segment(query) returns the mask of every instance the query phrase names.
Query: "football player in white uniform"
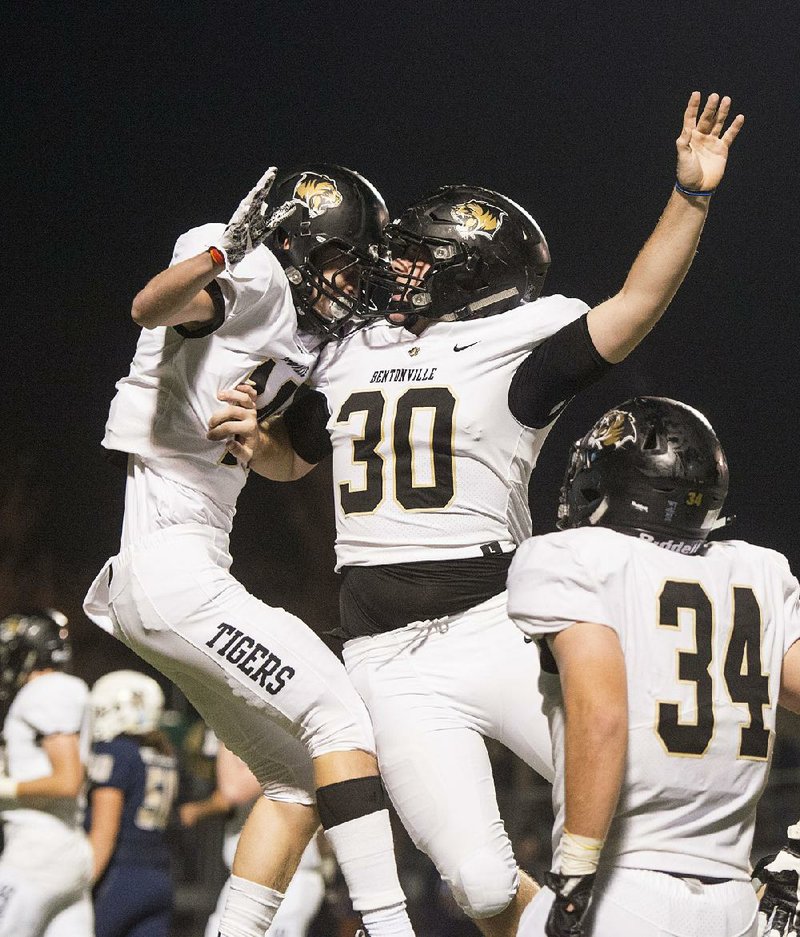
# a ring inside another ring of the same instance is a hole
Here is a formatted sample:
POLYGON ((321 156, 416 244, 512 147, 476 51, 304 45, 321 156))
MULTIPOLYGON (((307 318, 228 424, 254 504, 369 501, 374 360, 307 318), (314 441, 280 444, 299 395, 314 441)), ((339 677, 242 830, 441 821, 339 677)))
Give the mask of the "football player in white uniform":
POLYGON ((540 646, 544 697, 551 727, 554 763, 554 871, 521 919, 520 935, 636 937, 755 937, 757 901, 751 882, 749 861, 757 804, 767 779, 778 703, 800 711, 800 587, 783 555, 740 541, 707 542, 727 494, 728 471, 724 453, 708 421, 691 407, 665 398, 639 397, 610 410, 575 444, 561 495, 558 533, 532 538, 519 547, 508 576, 510 617, 540 646))
POLYGON ((729 148, 744 120, 738 116, 723 133, 731 99, 711 95, 699 118, 700 94, 694 93, 687 107, 678 149, 677 185, 655 230, 637 258, 620 292, 595 308, 562 296, 538 297, 550 257, 542 233, 528 213, 499 193, 462 186, 446 187, 408 209, 385 232, 396 278, 381 278, 391 297, 385 307, 389 321, 377 321, 325 347, 310 381, 318 389, 259 434, 253 414, 239 424, 228 420, 246 404, 247 392, 234 392, 213 421, 213 438, 241 431, 229 449, 271 479, 292 479, 305 473, 332 449, 345 663, 373 719, 382 773, 392 801, 416 845, 431 857, 461 906, 489 937, 514 935, 520 913, 534 892, 533 882, 521 876, 500 817, 483 735, 501 741, 547 778, 552 776, 549 736, 537 683, 538 655, 525 644, 506 614, 505 580, 514 549, 532 531, 527 496, 530 473, 550 426, 571 396, 625 357, 659 319, 690 265, 708 209, 710 195, 722 177, 729 148), (532 721, 519 720, 519 712, 538 712, 532 721))
POLYGON ((206 438, 207 423, 221 392, 249 380, 255 384, 262 418, 284 406, 312 368, 321 331, 338 327, 360 308, 359 275, 363 263, 372 259, 387 215, 381 196, 363 177, 340 166, 314 165, 282 174, 270 194, 276 171, 270 170, 243 201, 228 225, 208 224, 179 237, 170 267, 155 276, 133 300, 132 317, 143 328, 129 375, 118 383, 103 444, 127 459, 128 480, 120 553, 108 561, 87 595, 86 611, 179 686, 218 737, 248 764, 265 791, 250 815, 237 849, 227 907, 220 926, 222 937, 263 937, 308 842, 321 820, 347 882, 354 905, 371 937, 411 932, 397 876, 390 825, 374 752, 374 741, 366 710, 338 660, 300 619, 256 600, 231 576, 228 539, 238 494, 247 479, 247 468, 226 452, 225 445, 206 438), (275 233, 275 254, 262 244, 266 236, 275 233), (304 326, 317 332, 298 333, 298 312, 304 326))
POLYGON ((0 780, 0 805, 5 843, 0 862, 0 936, 14 937, 92 937, 94 932, 90 890, 92 878, 92 852, 81 825, 85 768, 89 753, 88 687, 81 679, 63 672, 72 658, 65 618, 60 612, 48 610, 9 615, 0 622, 0 695, 6 715, 3 724, 6 770, 0 780))
MULTIPOLYGON (((227 814, 224 833, 222 854, 225 865, 230 870, 242 827, 253 803, 260 794, 260 786, 256 778, 243 762, 222 744, 217 741, 216 768, 216 788, 206 800, 183 803, 180 808, 181 823, 185 826, 191 826, 207 817, 222 813, 227 814)), ((304 937, 323 902, 325 889, 320 851, 315 836, 306 848, 268 933, 272 937, 304 937)), ((208 919, 205 930, 205 937, 216 937, 228 890, 227 881, 221 890, 216 907, 208 919)))

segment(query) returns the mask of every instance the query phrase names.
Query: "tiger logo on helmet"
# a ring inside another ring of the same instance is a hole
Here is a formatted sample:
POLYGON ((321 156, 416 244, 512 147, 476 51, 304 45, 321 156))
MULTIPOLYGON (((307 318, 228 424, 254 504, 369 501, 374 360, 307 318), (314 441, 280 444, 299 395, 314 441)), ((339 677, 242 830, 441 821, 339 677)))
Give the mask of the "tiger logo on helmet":
POLYGON ((587 441, 589 447, 600 450, 612 448, 617 450, 629 442, 635 444, 637 437, 636 425, 631 414, 623 410, 611 409, 594 426, 587 441))
POLYGON ((468 238, 479 236, 492 240, 501 227, 508 213, 485 201, 473 199, 453 206, 450 211, 452 217, 457 224, 458 233, 463 237, 468 238))
POLYGON ((311 219, 320 216, 342 204, 343 198, 335 181, 331 177, 311 172, 303 172, 295 186, 293 194, 295 199, 307 208, 311 219))

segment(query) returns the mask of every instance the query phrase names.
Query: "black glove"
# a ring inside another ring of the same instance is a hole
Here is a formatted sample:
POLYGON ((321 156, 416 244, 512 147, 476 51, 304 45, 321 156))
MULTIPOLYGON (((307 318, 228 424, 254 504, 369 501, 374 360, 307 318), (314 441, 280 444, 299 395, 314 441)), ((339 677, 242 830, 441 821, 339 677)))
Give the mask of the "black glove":
POLYGON ((596 875, 568 876, 548 871, 545 876, 545 884, 556 894, 544 929, 547 937, 582 937, 583 931, 582 923, 590 904, 596 875))
POLYGON ((792 833, 800 832, 799 827, 790 827, 788 842, 779 853, 762 858, 753 870, 753 880, 757 891, 762 885, 766 886, 759 905, 758 922, 758 937, 797 937, 800 932, 800 840, 792 837, 792 833))

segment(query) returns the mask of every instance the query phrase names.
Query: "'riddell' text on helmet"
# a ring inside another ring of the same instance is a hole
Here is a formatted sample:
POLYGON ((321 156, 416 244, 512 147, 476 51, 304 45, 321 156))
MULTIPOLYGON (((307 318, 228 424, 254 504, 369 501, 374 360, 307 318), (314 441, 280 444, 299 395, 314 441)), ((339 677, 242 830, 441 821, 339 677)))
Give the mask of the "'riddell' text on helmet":
MULTIPOLYGON (((381 314, 398 312, 445 320, 467 319, 493 315, 538 298, 551 260, 546 240, 534 219, 519 205, 505 196, 486 188, 458 185, 441 188, 411 206, 385 228, 384 254, 392 263, 392 273, 382 284, 386 302, 375 301, 381 314)), ((372 270, 377 280, 387 272, 377 264, 372 270)))
POLYGON ((270 211, 291 204, 298 206, 270 236, 267 243, 285 270, 302 327, 322 333, 337 333, 348 322, 370 308, 370 299, 363 271, 366 266, 375 262, 388 213, 383 199, 375 187, 357 172, 333 164, 311 164, 279 173, 270 192, 268 207, 270 211))
POLYGON ((728 470, 725 456, 715 432, 702 414, 681 402, 657 397, 636 397, 607 412, 582 439, 574 444, 560 499, 558 526, 562 529, 591 525, 609 527, 641 538, 672 551, 690 555, 701 551, 720 514, 728 488, 728 470))

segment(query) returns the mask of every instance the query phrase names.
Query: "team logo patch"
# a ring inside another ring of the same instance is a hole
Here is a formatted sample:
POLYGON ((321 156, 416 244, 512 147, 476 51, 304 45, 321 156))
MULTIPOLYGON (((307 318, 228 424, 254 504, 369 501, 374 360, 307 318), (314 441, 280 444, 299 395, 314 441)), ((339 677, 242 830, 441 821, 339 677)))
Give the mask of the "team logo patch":
POLYGON ((317 217, 341 205, 343 198, 335 181, 328 176, 309 172, 304 172, 296 184, 293 192, 294 198, 308 209, 311 218, 317 217))
POLYGON ((634 417, 626 411, 616 410, 611 410, 601 418, 592 430, 587 441, 588 447, 594 449, 617 449, 629 442, 634 443, 638 437, 634 417))
POLYGON ((451 216, 457 224, 457 229, 460 235, 467 238, 478 236, 486 238, 491 240, 500 229, 507 214, 506 212, 484 201, 473 199, 455 206, 450 209, 451 216))

